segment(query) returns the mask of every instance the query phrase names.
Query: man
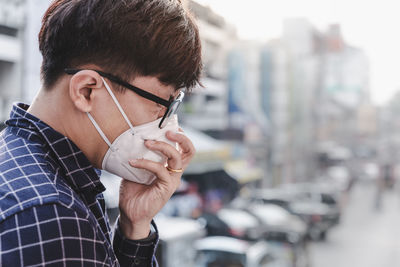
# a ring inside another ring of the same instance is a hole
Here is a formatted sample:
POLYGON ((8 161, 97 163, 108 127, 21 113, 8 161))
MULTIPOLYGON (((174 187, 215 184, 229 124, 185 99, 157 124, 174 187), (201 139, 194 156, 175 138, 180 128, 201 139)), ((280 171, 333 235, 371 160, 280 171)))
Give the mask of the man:
POLYGON ((171 131, 166 132, 167 142, 150 140, 142 141, 148 137, 137 134, 146 124, 147 133, 156 133, 163 130, 183 96, 179 89, 190 89, 198 83, 201 70, 201 48, 198 31, 193 19, 178 0, 55 0, 44 15, 39 36, 39 47, 43 57, 41 71, 43 86, 30 106, 23 104, 14 105, 6 128, 0 137, 0 266, 157 266, 154 256, 158 239, 157 229, 152 219, 168 200, 179 185, 182 172, 189 163, 194 154, 193 144, 182 134, 171 131), (120 215, 112 234, 106 216, 102 193, 105 189, 99 179, 100 169, 109 169, 117 173, 129 170, 121 184, 119 205, 120 215), (139 158, 124 159, 121 151, 152 151, 166 158, 165 162, 139 158), (138 182, 140 170, 151 173, 155 179, 138 182), (136 146, 131 140, 144 142, 145 146, 136 146), (109 160, 109 153, 116 157, 117 161, 109 160))

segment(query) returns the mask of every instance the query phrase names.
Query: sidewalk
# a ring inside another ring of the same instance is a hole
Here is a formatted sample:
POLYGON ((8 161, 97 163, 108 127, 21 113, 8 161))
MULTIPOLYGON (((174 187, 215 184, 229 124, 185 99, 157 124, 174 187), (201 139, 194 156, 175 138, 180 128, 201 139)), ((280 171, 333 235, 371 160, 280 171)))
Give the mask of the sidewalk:
POLYGON ((373 184, 356 184, 348 197, 348 201, 343 214, 343 219, 340 225, 329 233, 326 242, 314 242, 310 244, 310 250, 313 267, 387 267, 400 266, 400 192, 395 189, 384 193, 382 200, 381 211, 375 210, 376 192, 373 184))

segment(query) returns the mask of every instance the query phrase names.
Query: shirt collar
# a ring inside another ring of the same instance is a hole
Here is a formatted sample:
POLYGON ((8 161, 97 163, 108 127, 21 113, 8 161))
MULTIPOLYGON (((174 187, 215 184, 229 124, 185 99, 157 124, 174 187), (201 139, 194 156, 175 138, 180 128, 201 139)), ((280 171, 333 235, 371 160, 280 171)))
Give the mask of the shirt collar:
POLYGON ((94 168, 82 151, 68 138, 55 130, 38 118, 27 112, 29 105, 21 103, 17 103, 13 105, 10 115, 10 119, 6 121, 6 125, 14 127, 23 128, 29 131, 28 139, 40 138, 42 142, 46 143, 49 147, 56 160, 65 172, 66 180, 73 189, 78 192, 88 191, 98 193, 102 193, 105 189, 104 185, 100 182, 100 171, 94 168))

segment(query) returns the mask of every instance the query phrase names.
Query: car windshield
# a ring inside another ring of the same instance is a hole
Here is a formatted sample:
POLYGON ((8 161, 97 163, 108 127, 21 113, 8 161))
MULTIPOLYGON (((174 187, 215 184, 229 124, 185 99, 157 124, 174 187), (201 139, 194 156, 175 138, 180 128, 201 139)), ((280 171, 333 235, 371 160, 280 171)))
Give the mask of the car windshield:
POLYGON ((246 228, 255 227, 259 224, 256 218, 244 211, 239 210, 227 209, 221 209, 218 213, 218 217, 228 224, 229 227, 237 229, 242 229, 246 228))
POLYGON ((255 205, 250 208, 253 213, 257 216, 261 218, 265 223, 272 225, 279 225, 283 223, 288 220, 290 215, 289 212, 278 206, 272 205, 255 205))

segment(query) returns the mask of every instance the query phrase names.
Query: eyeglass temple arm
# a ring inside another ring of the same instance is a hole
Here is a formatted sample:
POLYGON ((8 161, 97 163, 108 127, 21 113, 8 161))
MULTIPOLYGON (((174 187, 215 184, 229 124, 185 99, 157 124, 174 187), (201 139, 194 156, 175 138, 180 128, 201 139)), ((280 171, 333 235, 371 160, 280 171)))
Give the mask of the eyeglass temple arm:
MULTIPOLYGON (((100 75, 112 81, 129 89, 133 91, 139 95, 145 98, 162 105, 168 108, 172 102, 173 101, 168 101, 150 93, 123 81, 117 77, 107 73, 105 73, 101 71, 95 70, 91 70, 96 72, 100 75)), ((69 75, 73 75, 82 70, 80 69, 73 69, 67 68, 63 71, 69 75)))

